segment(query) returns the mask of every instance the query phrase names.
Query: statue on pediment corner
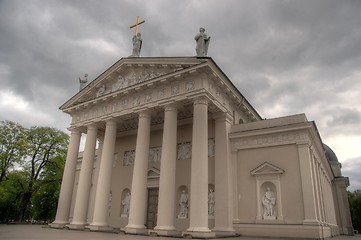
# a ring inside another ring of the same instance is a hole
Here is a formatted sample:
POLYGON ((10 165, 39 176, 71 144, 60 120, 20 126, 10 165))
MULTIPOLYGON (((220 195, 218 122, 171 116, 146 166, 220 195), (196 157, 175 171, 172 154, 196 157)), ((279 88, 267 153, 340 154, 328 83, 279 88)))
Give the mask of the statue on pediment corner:
POLYGON ((81 91, 86 85, 88 81, 87 79, 88 75, 89 74, 85 74, 84 77, 84 79, 81 79, 79 76, 79 82, 80 86, 79 91, 81 91))
POLYGON ((203 57, 207 56, 208 49, 210 41, 210 37, 207 37, 206 33, 205 35, 205 30, 202 26, 199 31, 201 31, 195 36, 196 44, 196 49, 197 57, 203 57))

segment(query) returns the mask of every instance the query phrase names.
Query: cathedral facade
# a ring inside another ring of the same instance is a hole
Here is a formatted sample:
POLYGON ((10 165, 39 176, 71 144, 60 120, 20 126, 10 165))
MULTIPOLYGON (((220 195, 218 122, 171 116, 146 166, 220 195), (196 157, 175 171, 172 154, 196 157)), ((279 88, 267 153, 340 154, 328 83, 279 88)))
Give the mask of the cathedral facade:
POLYGON ((314 122, 310 121, 302 114, 271 119, 263 119, 210 57, 129 57, 122 58, 60 107, 62 111, 70 115, 72 120, 69 128, 71 135, 59 200, 56 219, 51 225, 55 228, 86 229, 93 231, 112 231, 116 229, 131 234, 145 234, 163 236, 191 236, 195 238, 208 238, 233 235, 317 238, 323 238, 341 234, 352 235, 352 227, 347 197, 348 178, 341 175, 341 166, 332 150, 323 143, 314 122), (81 135, 86 136, 84 152, 79 153, 81 135))

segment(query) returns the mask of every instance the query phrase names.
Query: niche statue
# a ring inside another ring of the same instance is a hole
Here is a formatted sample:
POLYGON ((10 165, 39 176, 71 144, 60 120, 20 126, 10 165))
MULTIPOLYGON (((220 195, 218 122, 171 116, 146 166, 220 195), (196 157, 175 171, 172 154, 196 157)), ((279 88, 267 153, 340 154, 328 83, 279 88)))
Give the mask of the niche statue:
POLYGON ((276 202, 276 198, 273 192, 270 188, 267 188, 267 190, 262 200, 262 201, 264 208, 264 218, 268 218, 268 219, 272 218, 276 218, 275 217, 274 207, 276 202))

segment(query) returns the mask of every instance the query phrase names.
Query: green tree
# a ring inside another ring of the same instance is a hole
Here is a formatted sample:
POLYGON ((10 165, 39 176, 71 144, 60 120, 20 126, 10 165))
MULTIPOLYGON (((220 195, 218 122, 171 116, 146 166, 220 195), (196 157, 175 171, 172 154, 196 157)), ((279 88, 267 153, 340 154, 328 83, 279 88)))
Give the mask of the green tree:
POLYGON ((15 163, 19 163, 25 154, 25 129, 20 125, 16 123, 9 121, 0 121, 0 180, 0 184, 5 178, 9 171, 14 165, 15 163))
POLYGON ((44 171, 40 175, 40 179, 37 184, 38 186, 38 190, 34 195, 32 201, 33 206, 32 213, 34 219, 43 221, 50 222, 55 219, 56 211, 62 178, 65 161, 65 155, 56 157, 44 167, 44 171))
POLYGON ((353 228, 356 230, 361 230, 361 190, 357 190, 353 192, 348 192, 348 195, 350 207, 351 216, 353 225, 353 228))
POLYGON ((0 222, 16 221, 20 210, 20 203, 19 199, 21 199, 24 192, 24 188, 27 186, 26 179, 26 173, 22 171, 11 171, 7 176, 5 180, 0 183, 0 222))
POLYGON ((27 186, 24 190, 21 201, 20 212, 18 219, 20 222, 30 217, 30 205, 33 194, 40 188, 41 175, 46 169, 45 167, 55 162, 57 158, 61 158, 65 159, 69 136, 63 132, 54 128, 44 127, 32 127, 27 132, 26 145, 26 149, 28 156, 22 166, 25 172, 27 172, 27 186))

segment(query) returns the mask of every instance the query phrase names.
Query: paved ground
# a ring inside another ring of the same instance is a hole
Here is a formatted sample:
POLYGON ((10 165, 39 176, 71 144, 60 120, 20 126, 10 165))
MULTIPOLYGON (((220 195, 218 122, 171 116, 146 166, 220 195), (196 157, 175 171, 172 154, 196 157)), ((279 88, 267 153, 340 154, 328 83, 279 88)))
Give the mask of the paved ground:
MULTIPOLYGON (((22 225, 18 224, 10 225, 0 224, 0 239, 3 240, 114 240, 147 240, 151 239, 160 240, 174 240, 178 238, 172 238, 141 236, 119 234, 109 233, 104 233, 81 231, 67 230, 53 229, 39 225, 22 225)), ((224 238, 230 240, 270 240, 281 239, 279 238, 258 238, 239 237, 235 238, 224 238)), ((359 236, 347 237, 345 236, 332 238, 332 240, 361 240, 361 235, 357 235, 359 236)))

